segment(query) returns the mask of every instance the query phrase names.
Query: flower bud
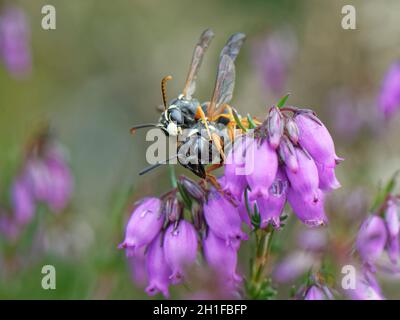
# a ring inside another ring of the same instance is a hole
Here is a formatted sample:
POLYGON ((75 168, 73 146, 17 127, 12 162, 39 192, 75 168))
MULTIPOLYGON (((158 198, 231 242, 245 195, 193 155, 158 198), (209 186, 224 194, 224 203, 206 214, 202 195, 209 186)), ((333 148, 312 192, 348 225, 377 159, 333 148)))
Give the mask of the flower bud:
POLYGON ((205 196, 205 194, 202 188, 194 181, 184 176, 181 176, 180 178, 180 182, 189 195, 195 199, 199 201, 203 201, 205 196))
POLYGON ((296 173, 298 169, 298 162, 294 146, 293 145, 289 139, 285 136, 283 136, 281 143, 279 147, 279 153, 281 158, 285 164, 287 168, 293 172, 294 173, 296 173))
POLYGON ((224 240, 218 237, 209 229, 207 236, 203 241, 203 247, 205 259, 210 267, 221 277, 226 281, 230 282, 241 281, 242 278, 236 273, 237 261, 237 249, 232 246, 227 244, 224 240))
POLYGON ((148 244, 155 238, 162 228, 164 221, 164 213, 161 213, 161 200, 154 197, 150 197, 142 200, 134 210, 127 224, 124 242, 119 245, 119 248, 139 248, 148 244))
POLYGON ((194 263, 196 259, 198 243, 197 238, 197 234, 192 224, 182 219, 177 226, 171 224, 165 232, 164 243, 164 252, 166 261, 171 269, 171 273, 169 279, 175 284, 180 283, 185 276, 186 270, 194 263))
POLYGON ((259 144, 258 140, 254 139, 249 144, 246 153, 246 161, 245 168, 247 181, 252 191, 252 197, 256 197, 261 196, 268 197, 268 190, 275 178, 278 167, 278 160, 276 152, 270 146, 267 141, 259 144))
POLYGON ((29 187, 29 184, 24 176, 20 176, 15 180, 11 191, 12 203, 16 220, 18 224, 25 224, 29 223, 32 219, 34 215, 35 211, 35 203, 29 187))
POLYGON ((293 143, 296 145, 297 145, 299 138, 299 129, 296 123, 293 119, 294 118, 287 118, 285 122, 285 126, 286 132, 288 136, 292 143, 293 143))
POLYGON ((168 287, 170 282, 169 277, 171 271, 166 261, 162 244, 162 234, 160 233, 152 242, 149 246, 146 256, 146 267, 148 280, 149 284, 146 288, 146 293, 152 296, 160 292, 167 298, 169 297, 169 292, 168 287))
POLYGON ((383 219, 376 215, 372 215, 365 220, 361 226, 357 236, 356 243, 356 247, 362 259, 365 263, 372 264, 378 259, 384 250, 387 238, 387 233, 385 225, 383 219))
POLYGON ((288 182, 286 177, 282 171, 279 169, 275 180, 269 189, 269 197, 261 197, 257 198, 257 205, 260 213, 261 219, 260 228, 266 228, 270 222, 274 228, 280 228, 280 216, 282 215, 286 200, 286 195, 288 187, 288 182))
POLYGON ((246 234, 241 229, 242 222, 236 207, 218 192, 214 190, 211 190, 208 196, 208 200, 204 207, 204 215, 208 226, 217 236, 223 239, 228 243, 237 240, 247 240, 248 238, 246 234))
POLYGON ((280 141, 283 135, 284 129, 284 122, 282 114, 279 109, 278 107, 274 106, 270 108, 269 114, 267 120, 267 125, 269 141, 270 146, 274 149, 277 149, 280 143, 280 141))
POLYGON ((315 161, 328 167, 334 167, 338 161, 342 160, 336 154, 333 140, 327 129, 319 119, 309 113, 299 113, 293 118, 299 129, 299 142, 302 147, 305 148, 315 161))
POLYGON ((288 191, 287 197, 288 201, 297 217, 305 224, 311 227, 315 227, 320 226, 327 223, 327 218, 324 209, 324 199, 323 194, 321 190, 317 189, 316 197, 313 199, 295 191, 291 186, 288 191))
POLYGON ((170 198, 165 202, 165 206, 164 209, 165 215, 170 222, 176 222, 180 218, 182 209, 181 205, 178 200, 177 198, 170 198))
POLYGON ((291 185, 291 188, 295 191, 299 193, 303 196, 307 195, 311 198, 315 198, 317 195, 317 191, 319 186, 319 182, 318 171, 315 163, 313 159, 308 156, 304 151, 298 148, 295 148, 295 152, 298 162, 298 169, 295 173, 287 167, 286 169, 286 173, 291 185))

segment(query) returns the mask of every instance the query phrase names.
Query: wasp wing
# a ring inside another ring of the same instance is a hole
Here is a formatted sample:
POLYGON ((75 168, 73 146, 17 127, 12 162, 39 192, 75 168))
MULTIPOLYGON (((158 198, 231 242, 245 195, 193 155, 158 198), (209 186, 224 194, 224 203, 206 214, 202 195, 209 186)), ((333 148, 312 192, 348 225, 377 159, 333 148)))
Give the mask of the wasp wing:
POLYGON ((210 119, 222 111, 217 109, 224 104, 228 103, 232 99, 235 81, 235 69, 234 62, 246 38, 245 34, 241 33, 235 33, 229 38, 220 55, 220 61, 218 69, 216 81, 212 98, 207 109, 207 115, 210 119))
POLYGON ((238 55, 243 44, 247 36, 243 33, 234 33, 228 40, 226 44, 222 50, 220 54, 220 60, 223 56, 224 55, 228 55, 234 62, 238 55))
POLYGON ((210 29, 206 29, 201 35, 197 44, 194 50, 189 71, 186 80, 184 88, 182 94, 188 99, 190 99, 195 90, 196 86, 196 79, 198 71, 202 62, 203 57, 210 43, 214 36, 214 32, 210 29))
POLYGON ((225 55, 221 58, 218 70, 217 77, 212 98, 207 109, 207 117, 211 118, 215 116, 217 107, 225 103, 228 103, 232 98, 234 88, 235 80, 235 68, 233 60, 227 55, 225 55))

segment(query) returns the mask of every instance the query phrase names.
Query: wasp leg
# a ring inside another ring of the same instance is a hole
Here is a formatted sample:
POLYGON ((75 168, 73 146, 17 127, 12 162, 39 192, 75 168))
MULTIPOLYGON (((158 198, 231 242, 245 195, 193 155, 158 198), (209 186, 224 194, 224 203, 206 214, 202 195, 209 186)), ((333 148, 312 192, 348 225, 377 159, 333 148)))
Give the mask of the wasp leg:
POLYGON ((224 194, 224 192, 216 177, 208 173, 206 175, 206 180, 208 183, 209 181, 211 185, 215 187, 216 190, 222 194, 224 194))
POLYGON ((213 171, 214 171, 223 166, 224 165, 220 163, 218 164, 213 164, 206 168, 206 174, 208 174, 213 171))
POLYGON ((198 119, 200 118, 205 126, 210 140, 212 139, 210 131, 208 125, 207 119, 201 106, 199 105, 196 110, 196 113, 195 118, 198 119))
POLYGON ((224 163, 225 159, 225 155, 223 149, 223 145, 221 137, 217 134, 216 133, 212 133, 211 136, 211 138, 217 149, 224 163))

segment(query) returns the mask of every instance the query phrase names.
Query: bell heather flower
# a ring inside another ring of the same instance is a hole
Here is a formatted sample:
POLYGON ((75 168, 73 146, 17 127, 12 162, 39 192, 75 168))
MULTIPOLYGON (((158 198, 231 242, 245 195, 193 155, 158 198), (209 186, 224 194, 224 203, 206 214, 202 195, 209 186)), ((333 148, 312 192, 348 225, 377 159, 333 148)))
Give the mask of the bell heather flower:
POLYGON ((355 289, 350 288, 345 290, 345 294, 350 298, 354 300, 383 300, 385 299, 382 294, 381 290, 377 281, 374 275, 367 271, 363 270, 356 272, 357 277, 355 289))
POLYGON ((318 191, 319 181, 318 170, 315 163, 313 159, 307 155, 304 151, 298 148, 295 148, 295 152, 298 162, 298 169, 295 173, 291 170, 287 168, 286 173, 291 185, 292 189, 300 194, 304 197, 316 198, 318 195, 317 189, 318 191))
POLYGON ((340 183, 337 179, 335 173, 335 168, 326 166, 317 162, 315 163, 316 165, 318 170, 319 184, 319 188, 324 191, 329 191, 337 189, 341 187, 340 183))
POLYGON ((118 246, 121 248, 139 248, 148 244, 155 238, 162 228, 164 221, 163 214, 161 211, 161 202, 158 198, 150 197, 142 200, 133 211, 126 227, 125 241, 118 246))
POLYGON ((177 226, 171 224, 165 232, 164 241, 164 253, 166 261, 171 270, 171 273, 169 277, 173 284, 178 283, 184 278, 186 270, 189 267, 194 263, 196 259, 198 243, 196 231, 192 224, 182 219, 177 226))
POLYGON ((224 177, 223 190, 228 191, 232 194, 235 198, 240 199, 247 184, 245 172, 245 153, 248 142, 249 143, 250 139, 243 136, 236 139, 235 140, 231 149, 228 153, 225 161, 224 168, 224 177))
POLYGON ((229 201, 218 192, 214 190, 211 190, 208 196, 208 201, 204 205, 204 215, 208 226, 217 236, 225 240, 228 244, 235 240, 246 240, 248 237, 241 229, 242 222, 237 208, 229 201))
POLYGON ((333 140, 327 129, 319 119, 309 112, 300 112, 295 115, 294 119, 299 129, 299 142, 302 147, 305 148, 315 161, 328 167, 335 167, 338 161, 343 160, 336 155, 333 140))
POLYGON ((30 34, 27 19, 25 13, 19 8, 9 6, 1 13, 0 20, 0 54, 6 67, 10 73, 12 75, 18 78, 25 75, 30 72, 31 68, 30 38, 30 34))
POLYGON ((379 97, 379 101, 378 105, 380 110, 384 115, 387 120, 400 106, 400 62, 396 60, 396 62, 392 64, 386 74, 382 84, 381 91, 379 97))
POLYGON ((371 215, 365 220, 361 226, 357 236, 356 242, 356 246, 362 260, 365 264, 372 265, 378 259, 384 250, 387 238, 387 234, 386 227, 384 221, 381 217, 375 215, 371 215))
POLYGON ((47 196, 47 202, 52 210, 56 212, 62 211, 67 205, 71 197, 73 186, 73 180, 72 175, 68 166, 62 158, 53 158, 55 157, 44 160, 48 171, 49 176, 49 180, 48 182, 49 186, 47 196))
POLYGON ((36 200, 41 201, 45 201, 49 198, 50 184, 50 175, 47 167, 43 160, 36 156, 31 156, 25 165, 25 172, 31 186, 32 191, 34 196, 36 200))
POLYGON ((148 281, 148 285, 146 288, 146 293, 152 296, 160 292, 166 297, 169 298, 169 291, 168 289, 170 282, 169 278, 171 273, 171 270, 168 265, 166 260, 162 244, 162 234, 160 233, 152 242, 149 246, 147 251, 146 258, 146 265, 148 281))
POLYGON ((288 182, 286 177, 282 170, 278 170, 275 180, 269 189, 269 197, 261 197, 257 198, 257 205, 260 213, 261 219, 260 228, 265 228, 270 223, 276 228, 280 228, 280 216, 282 215, 284 207, 286 201, 286 197, 288 186, 288 182))
POLYGON ((36 208, 35 202, 30 189, 29 184, 24 176, 19 176, 15 181, 12 187, 11 193, 12 201, 13 208, 16 221, 19 224, 25 224, 29 223, 32 219, 34 215, 36 208))
POLYGON ((327 298, 327 297, 322 289, 321 289, 315 285, 312 285, 312 286, 308 288, 305 294, 304 299, 305 300, 326 300, 327 298))
POLYGON ((263 141, 259 141, 259 139, 254 139, 250 142, 246 152, 246 161, 245 168, 247 176, 247 181, 252 191, 252 196, 255 197, 261 196, 268 197, 268 190, 275 178, 278 167, 278 160, 276 152, 269 144, 267 140, 263 141))
POLYGON ((327 218, 324 209, 324 197, 321 190, 317 189, 316 197, 312 198, 303 195, 297 192, 290 187, 287 195, 288 201, 297 217, 304 223, 309 226, 312 227, 320 226, 327 223, 327 218))
POLYGON ((287 283, 292 281, 309 271, 312 267, 314 265, 317 263, 315 257, 311 254, 306 252, 300 251, 295 251, 291 253, 276 265, 273 272, 273 277, 275 281, 282 283, 287 283))
POLYGON ((387 228, 388 234, 388 239, 387 248, 388 254, 392 262, 392 263, 396 264, 400 253, 399 242, 400 225, 398 211, 398 207, 396 202, 390 199, 387 204, 387 208, 385 214, 385 220, 387 228))
POLYGON ((287 28, 280 29, 282 30, 277 30, 270 34, 264 39, 256 44, 254 48, 254 63, 263 81, 265 87, 269 89, 274 94, 279 96, 283 94, 287 82, 288 72, 293 61, 297 50, 297 41, 295 36, 291 29, 287 28))
POLYGON ((132 280, 135 284, 139 286, 144 287, 147 282, 146 258, 146 247, 141 247, 143 248, 135 249, 127 249, 128 255, 127 253, 128 258, 128 262, 130 267, 132 280))
POLYGON ((209 229, 207 236, 203 241, 203 248, 205 259, 208 264, 217 274, 230 282, 237 282, 242 280, 241 276, 237 274, 236 270, 237 264, 237 248, 235 248, 231 245, 227 244, 225 240, 218 237, 209 229))

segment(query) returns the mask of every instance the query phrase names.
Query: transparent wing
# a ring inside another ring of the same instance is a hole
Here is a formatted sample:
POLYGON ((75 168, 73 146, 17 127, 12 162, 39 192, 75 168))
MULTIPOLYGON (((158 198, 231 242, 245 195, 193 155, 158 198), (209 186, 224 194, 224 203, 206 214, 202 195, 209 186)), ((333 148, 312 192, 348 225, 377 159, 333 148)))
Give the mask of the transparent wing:
POLYGON ((204 55, 210 43, 214 36, 214 32, 210 29, 206 29, 208 30, 203 31, 195 48, 193 54, 190 67, 182 94, 188 99, 190 99, 195 90, 196 86, 196 78, 204 55))
POLYGON ((217 77, 212 98, 209 105, 207 109, 207 117, 211 118, 216 115, 216 109, 221 105, 229 102, 232 98, 234 88, 235 80, 235 68, 233 60, 227 55, 225 55, 221 58, 218 70, 217 77))
POLYGON ((224 104, 229 103, 232 98, 235 81, 235 69, 234 62, 240 51, 246 37, 244 33, 235 33, 230 37, 220 53, 220 61, 218 69, 216 81, 212 98, 207 109, 207 116, 212 117, 216 115, 220 112, 219 107, 224 104))
POLYGON ((222 50, 220 54, 220 60, 224 55, 228 55, 234 62, 238 55, 243 44, 247 36, 243 33, 234 33, 228 40, 226 44, 222 50))

